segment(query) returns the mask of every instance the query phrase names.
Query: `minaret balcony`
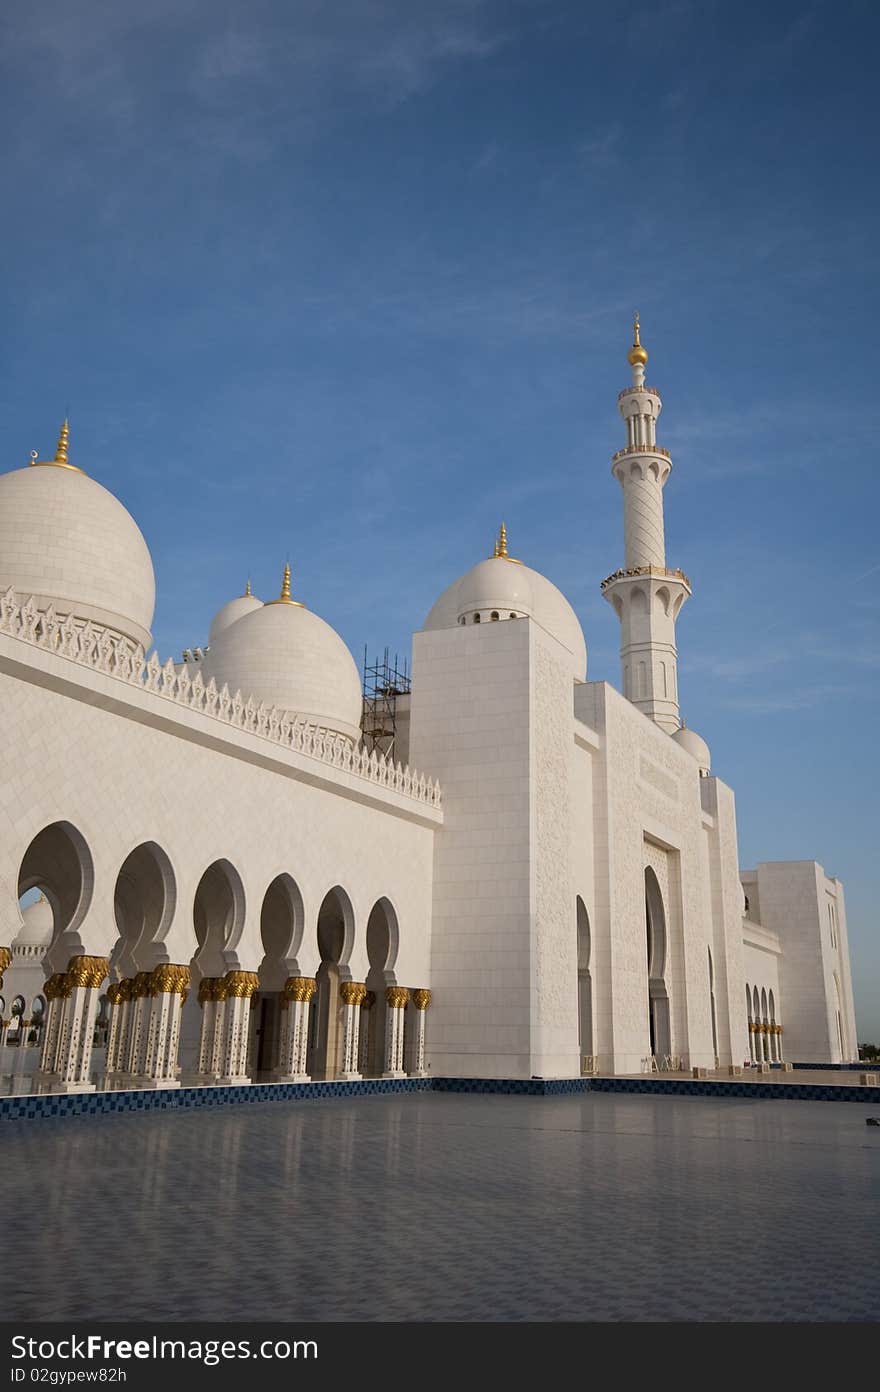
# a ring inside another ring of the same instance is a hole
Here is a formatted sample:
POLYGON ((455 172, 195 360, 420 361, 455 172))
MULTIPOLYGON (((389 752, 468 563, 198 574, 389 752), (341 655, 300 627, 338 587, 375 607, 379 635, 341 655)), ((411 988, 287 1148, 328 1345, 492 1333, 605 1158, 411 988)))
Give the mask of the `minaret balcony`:
POLYGON ((680 569, 672 569, 651 565, 618 570, 602 580, 600 588, 603 592, 613 583, 620 580, 647 576, 678 581, 686 587, 689 594, 691 593, 691 583, 687 575, 680 569))
POLYGON ((617 400, 620 401, 629 396, 641 394, 650 394, 660 399, 660 392, 656 387, 650 386, 630 386, 619 392, 617 400))
POLYGON ((635 455, 660 456, 671 461, 671 455, 669 451, 656 445, 634 444, 629 445, 618 451, 612 456, 612 465, 624 458, 635 455))

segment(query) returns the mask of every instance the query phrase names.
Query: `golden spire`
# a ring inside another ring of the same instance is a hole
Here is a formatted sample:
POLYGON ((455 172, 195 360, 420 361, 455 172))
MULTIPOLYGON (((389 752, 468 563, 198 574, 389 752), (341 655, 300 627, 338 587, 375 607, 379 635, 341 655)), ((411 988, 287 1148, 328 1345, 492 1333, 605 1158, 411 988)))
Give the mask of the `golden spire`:
POLYGON ((75 472, 82 472, 78 467, 68 463, 69 427, 69 422, 66 416, 60 430, 54 458, 50 460, 39 460, 36 451, 31 451, 31 466, 53 465, 65 468, 75 472))
POLYGON ((289 563, 286 563, 284 568, 281 592, 278 599, 268 603, 273 604, 285 604, 300 607, 304 607, 300 602, 292 599, 291 594, 291 569, 289 563))
POLYGON ((507 532, 505 523, 502 521, 500 528, 498 537, 494 544, 493 554, 492 559, 504 559, 515 564, 520 564, 519 561, 509 555, 508 550, 507 532))
POLYGON ((243 597, 252 597, 252 593, 251 580, 249 576, 246 583, 246 588, 243 597))
POLYGON ((648 358, 647 352, 640 342, 640 324, 639 313, 636 311, 634 315, 633 334, 633 345, 628 355, 628 360, 631 366, 641 365, 643 367, 647 364, 648 358))

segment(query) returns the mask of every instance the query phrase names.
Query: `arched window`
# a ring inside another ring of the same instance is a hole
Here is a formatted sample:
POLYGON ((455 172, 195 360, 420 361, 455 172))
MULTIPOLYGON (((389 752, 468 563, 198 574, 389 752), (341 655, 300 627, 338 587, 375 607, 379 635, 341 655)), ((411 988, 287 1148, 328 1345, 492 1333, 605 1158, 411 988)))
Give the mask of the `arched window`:
POLYGON ((475 613, 472 621, 476 624, 481 622, 481 617, 479 613, 475 613))
POLYGON ((490 615, 491 621, 499 621, 500 616, 498 611, 492 611, 490 615))

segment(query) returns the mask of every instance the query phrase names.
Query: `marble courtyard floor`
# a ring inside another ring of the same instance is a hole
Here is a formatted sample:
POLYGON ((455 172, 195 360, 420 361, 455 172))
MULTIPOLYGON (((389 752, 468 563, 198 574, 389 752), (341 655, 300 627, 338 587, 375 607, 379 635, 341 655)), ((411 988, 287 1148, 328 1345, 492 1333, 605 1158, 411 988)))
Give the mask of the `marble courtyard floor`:
POLYGON ((3 1124, 0 1136, 5 1237, 0 1299, 5 1319, 542 1320, 877 1320, 880 1316, 875 1237, 880 1229, 880 1130, 864 1123, 880 1104, 586 1094, 551 1098, 427 1093, 263 1104, 187 1112, 110 1115, 3 1124))

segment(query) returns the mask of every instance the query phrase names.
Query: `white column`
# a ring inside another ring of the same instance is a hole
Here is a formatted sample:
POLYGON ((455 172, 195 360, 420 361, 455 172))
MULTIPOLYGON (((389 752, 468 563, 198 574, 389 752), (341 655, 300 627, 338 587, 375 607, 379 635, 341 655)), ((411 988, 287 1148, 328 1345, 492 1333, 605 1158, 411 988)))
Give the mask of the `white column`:
POLYGON ((385 1053, 385 1070, 382 1077, 389 1078, 402 1078, 406 1076, 403 1066, 403 1035, 404 1011, 410 994, 406 988, 396 987, 387 987, 385 994, 388 1008, 386 1014, 385 1053))
POLYGON ((777 1031, 777 1046, 778 1062, 784 1062, 782 1041, 783 1031, 781 1024, 776 1025, 777 1031))
POLYGON ((219 1082, 227 1085, 247 1083, 251 1081, 247 1073, 250 1002, 259 985, 257 972, 231 971, 222 980, 223 999, 222 1054, 219 1082))
POLYGON ((340 984, 340 994, 343 1006, 343 1040, 341 1080, 358 1080, 363 1076, 358 1068, 359 1058, 359 1026, 361 1005, 367 993, 365 984, 347 981, 340 984))
POLYGON ((120 1050, 124 1033, 125 995, 125 984, 123 980, 110 984, 107 994, 110 1011, 110 1021, 107 1042, 105 1067, 108 1076, 118 1071, 120 1050))
POLYGON ((88 956, 71 957, 66 976, 71 988, 60 1029, 59 1049, 57 1055, 57 1070, 60 1089, 66 1092, 94 1091, 95 1087, 90 1078, 94 1026, 100 987, 109 973, 109 965, 105 958, 88 956))
POLYGON ((140 972, 131 981, 127 1037, 125 1043, 124 1071, 133 1078, 144 1073, 148 1038, 150 1007, 150 973, 140 972))
POLYGON ((222 978, 206 977, 200 981, 198 999, 202 1012, 197 1067, 198 1074, 206 1080, 215 1077, 213 1065, 218 1007, 218 992, 221 986, 222 978))
POLYGON ((310 1004, 318 987, 315 978, 291 977, 285 982, 282 1000, 283 1016, 277 1080, 283 1082, 309 1082, 310 1077, 306 1070, 308 1039, 308 1028, 310 1004))
POLYGON ((748 1022, 748 1032, 750 1059, 752 1063, 756 1062, 755 1022, 750 1019, 748 1022))
POLYGON ((420 988, 412 992, 411 1000, 414 1007, 413 1035, 407 1065, 409 1075, 415 1077, 425 1077, 427 1071, 425 1065, 426 1024, 427 1010, 431 1001, 431 991, 425 988, 420 988))
POLYGON ((368 1073, 370 1068, 370 1030, 373 1017, 372 1011, 375 1003, 375 992, 367 990, 360 1011, 358 1030, 359 1035, 358 1048, 358 1068, 362 1076, 368 1073))
POLYGON ((147 999, 146 1045, 143 1074, 138 1080, 140 1086, 155 1088, 175 1088, 181 1086, 176 1073, 181 1003, 190 983, 190 969, 182 964, 165 964, 156 967, 150 977, 150 995, 147 999))
POLYGON ((39 1073, 41 1081, 48 1082, 55 1077, 60 1026, 65 1010, 66 973, 54 973, 46 982, 42 990, 47 1002, 46 1019, 42 1044, 39 1073))

